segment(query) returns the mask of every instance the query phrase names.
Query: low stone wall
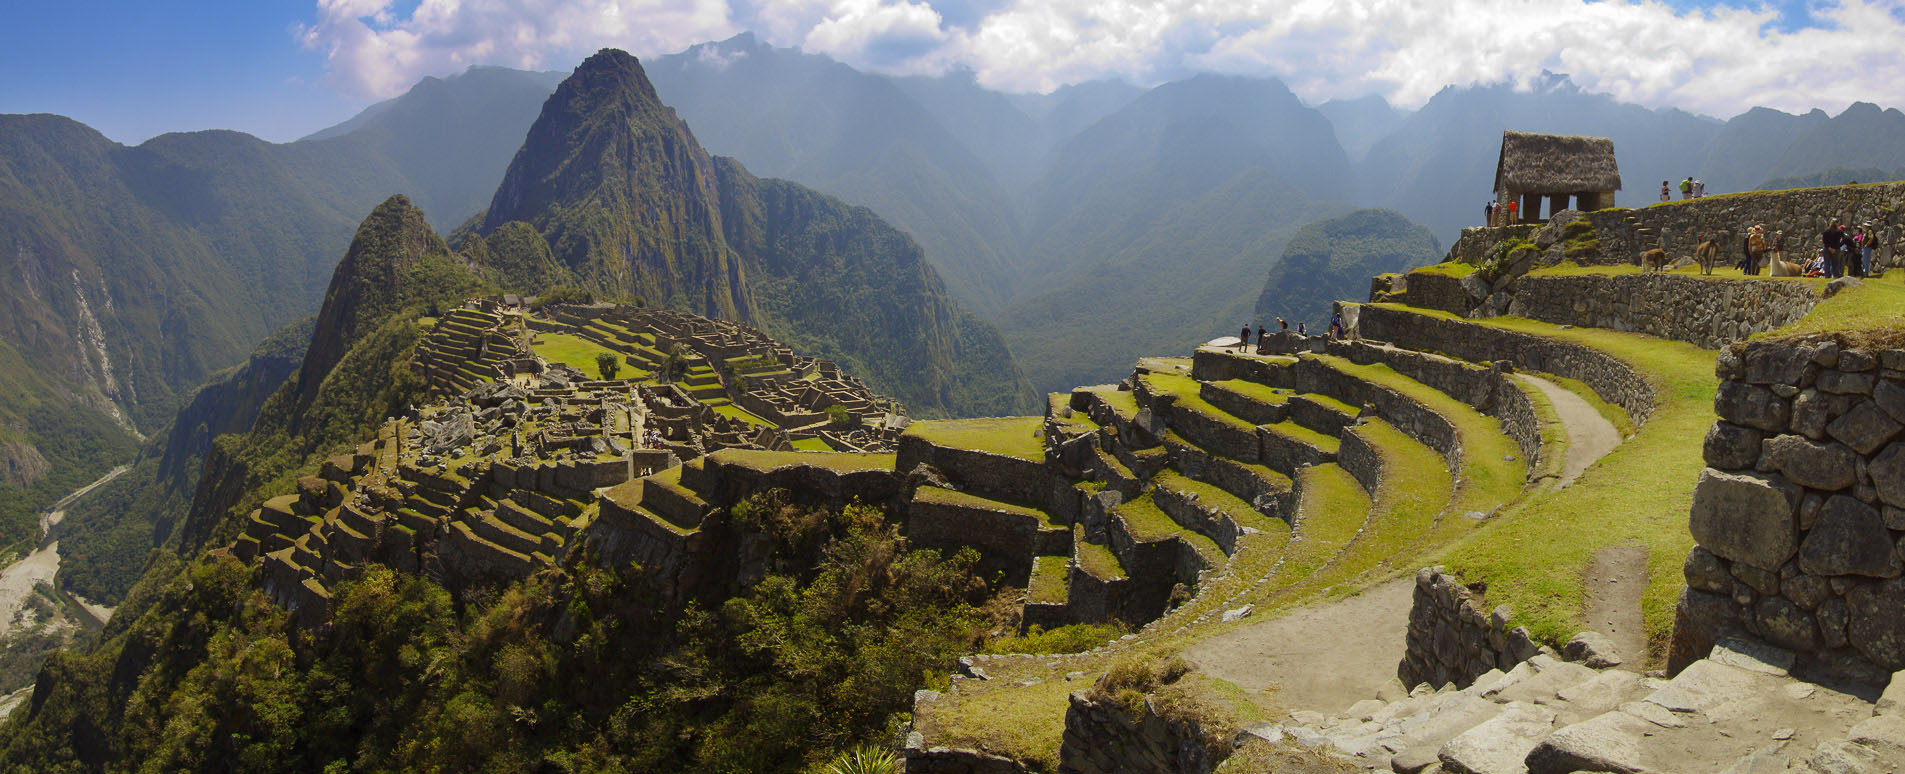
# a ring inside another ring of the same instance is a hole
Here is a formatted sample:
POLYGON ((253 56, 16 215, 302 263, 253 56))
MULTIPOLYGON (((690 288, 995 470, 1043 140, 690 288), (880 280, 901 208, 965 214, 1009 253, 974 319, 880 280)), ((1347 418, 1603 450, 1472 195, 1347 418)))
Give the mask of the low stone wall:
POLYGON ((1683 275, 1649 273, 1620 275, 1524 276, 1513 284, 1508 314, 1554 323, 1643 333, 1714 349, 1757 333, 1777 329, 1806 315, 1821 300, 1815 291, 1804 283, 1771 279, 1724 280, 1683 275))
POLYGON ((1337 464, 1353 476, 1367 493, 1374 496, 1380 483, 1383 469, 1381 456, 1356 428, 1352 427, 1342 434, 1337 460, 1337 464))
POLYGON ((900 437, 896 470, 903 474, 912 472, 919 464, 927 464, 944 473, 959 490, 1036 506, 1046 506, 1055 488, 1056 472, 1040 461, 1033 461, 987 452, 939 446, 913 434, 900 437))
POLYGON ((1510 381, 1510 377, 1498 368, 1439 357, 1412 350, 1378 347, 1354 340, 1340 340, 1330 342, 1328 353, 1361 365, 1380 363, 1401 374, 1438 390, 1501 422, 1503 431, 1516 441, 1526 459, 1536 459, 1540 449, 1540 427, 1533 406, 1526 393, 1510 381))
POLYGON ((1714 405, 1719 418, 1705 438, 1705 469, 1694 490, 1689 527, 1697 544, 1684 567, 1688 586, 1680 601, 1671 667, 1701 657, 1717 638, 1740 629, 1799 654, 1800 661, 1855 678, 1880 682, 1905 666, 1905 487, 1905 441, 1893 442, 1905 424, 1905 349, 1852 349, 1839 339, 1827 336, 1795 341, 1758 341, 1723 352, 1716 368, 1722 380, 1714 405))
POLYGON ((1398 667, 1398 677, 1406 687, 1426 683, 1438 688, 1452 683, 1463 688, 1491 669, 1507 670, 1541 652, 1525 627, 1506 627, 1512 613, 1505 605, 1484 613, 1480 589, 1470 588, 1438 566, 1418 570, 1407 631, 1405 657, 1398 667))
POLYGON ((1622 407, 1637 424, 1645 423, 1655 408, 1655 390, 1630 367, 1612 356, 1578 344, 1377 305, 1361 305, 1354 314, 1356 337, 1391 342, 1402 348, 1434 352, 1477 363, 1507 361, 1520 368, 1556 374, 1584 382, 1603 399, 1622 407))
POLYGON ((1488 285, 1478 279, 1465 281, 1461 278, 1426 272, 1412 272, 1401 275, 1394 283, 1395 289, 1400 290, 1402 302, 1414 307, 1439 310, 1465 316, 1481 300, 1471 288, 1478 286, 1482 296, 1486 295, 1488 285))
POLYGON ((1741 243, 1750 225, 1763 224, 1769 239, 1775 231, 1785 231, 1787 259, 1812 256, 1820 246, 1820 234, 1834 218, 1855 227, 1872 221, 1877 238, 1873 264, 1880 267, 1901 266, 1901 248, 1905 248, 1905 229, 1897 214, 1905 202, 1905 183, 1876 184, 1744 193, 1646 206, 1641 208, 1603 210, 1582 215, 1595 227, 1601 246, 1602 262, 1635 264, 1643 250, 1661 246, 1674 258, 1690 256, 1703 233, 1715 239, 1721 247, 1720 260, 1728 266, 1740 260, 1741 243), (1648 229, 1652 233, 1644 238, 1639 230, 1648 229))
POLYGON ((1207 774, 1218 761, 1211 761, 1204 729, 1195 723, 1160 718, 1147 695, 1143 716, 1135 719, 1120 705, 1092 701, 1082 690, 1070 694, 1059 764, 1059 774, 1207 774))

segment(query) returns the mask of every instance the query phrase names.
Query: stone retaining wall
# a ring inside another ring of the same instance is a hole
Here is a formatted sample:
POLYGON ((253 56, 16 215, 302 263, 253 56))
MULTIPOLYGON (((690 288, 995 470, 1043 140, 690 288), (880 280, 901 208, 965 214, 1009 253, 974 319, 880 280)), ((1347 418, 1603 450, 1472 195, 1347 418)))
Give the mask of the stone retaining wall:
POLYGON ((1356 479, 1363 489, 1373 497, 1381 481, 1383 470, 1381 455, 1353 426, 1341 435, 1337 464, 1356 479))
POLYGON ((1805 316, 1821 300, 1813 288, 1801 282, 1775 279, 1725 280, 1692 276, 1649 273, 1620 275, 1524 276, 1507 289, 1514 294, 1507 313, 1547 322, 1643 333, 1713 349, 1760 332, 1776 329, 1805 316))
POLYGON ((1834 218, 1856 227, 1870 221, 1878 234, 1873 264, 1882 267, 1901 266, 1901 248, 1905 248, 1905 224, 1897 214, 1905 201, 1905 182, 1746 193, 1653 205, 1636 209, 1612 209, 1582 214, 1595 228, 1601 245, 1602 263, 1636 264, 1641 251, 1661 246, 1673 257, 1691 256, 1699 237, 1706 233, 1721 244, 1721 261, 1729 266, 1739 260, 1742 240, 1751 224, 1764 224, 1767 237, 1782 229, 1786 234, 1786 252, 1789 260, 1813 255, 1820 245, 1819 235, 1834 218), (1638 230, 1651 229, 1651 235, 1643 237, 1638 230))
POLYGON ((1417 574, 1407 631, 1405 656, 1398 668, 1398 677, 1406 687, 1426 683, 1438 688, 1452 683, 1463 688, 1491 669, 1507 670, 1541 652, 1525 627, 1506 627, 1512 612, 1504 605, 1485 613, 1482 608, 1481 590, 1464 585, 1440 566, 1422 568, 1417 574))
POLYGON ((1438 353, 1477 363, 1508 361, 1516 367, 1582 380, 1604 400, 1624 408, 1636 424, 1643 424, 1655 408, 1655 390, 1630 367, 1615 357, 1582 345, 1378 305, 1362 305, 1344 319, 1353 320, 1355 337, 1390 342, 1402 348, 1438 353))
POLYGON ((1204 728, 1193 722, 1162 719, 1153 708, 1151 696, 1145 697, 1145 713, 1136 719, 1122 707, 1110 702, 1094 702, 1082 690, 1070 693, 1060 757, 1059 774, 1208 774, 1215 765, 1207 748, 1204 728))
POLYGON ((1513 383, 1508 375, 1497 368, 1435 356, 1413 350, 1379 347, 1355 340, 1330 341, 1327 353, 1360 365, 1380 363, 1399 373, 1453 397, 1483 413, 1500 421, 1503 432, 1515 441, 1526 459, 1536 460, 1540 450, 1540 425, 1533 406, 1526 393, 1513 383))
POLYGON ((1694 491, 1689 527, 1697 543, 1684 564, 1688 588, 1680 599, 1671 666, 1676 668, 1702 656, 1718 637, 1740 629, 1798 654, 1802 662, 1856 678, 1882 682, 1891 672, 1905 668, 1905 490, 1905 441, 1893 442, 1905 424, 1905 349, 1855 348, 1831 335, 1797 341, 1755 342, 1723 352, 1715 368, 1722 380, 1714 405, 1718 417, 1703 445, 1706 464, 1694 491))
POLYGON ((1477 265, 1483 264, 1493 259, 1497 249, 1502 243, 1513 240, 1531 240, 1536 231, 1544 226, 1539 223, 1492 228, 1476 227, 1464 228, 1456 242, 1451 247, 1446 259, 1477 265))

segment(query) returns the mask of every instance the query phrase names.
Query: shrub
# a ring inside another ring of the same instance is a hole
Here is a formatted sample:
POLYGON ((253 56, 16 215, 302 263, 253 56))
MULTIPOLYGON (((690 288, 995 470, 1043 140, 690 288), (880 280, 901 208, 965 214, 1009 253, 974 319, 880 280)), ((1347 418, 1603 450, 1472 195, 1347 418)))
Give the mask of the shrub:
POLYGON ((614 379, 621 368, 622 362, 622 357, 615 353, 605 351, 597 353, 595 360, 601 378, 605 381, 614 379))
POLYGON ((1144 696, 1164 686, 1175 682, 1190 671, 1190 667, 1181 657, 1173 656, 1168 659, 1149 654, 1139 654, 1124 658, 1113 664, 1088 692, 1088 697, 1095 701, 1108 701, 1118 704, 1134 717, 1142 712, 1144 696))
POLYGON ((866 744, 842 753, 835 757, 824 769, 825 774, 901 774, 903 768, 899 759, 891 750, 876 745, 866 744))

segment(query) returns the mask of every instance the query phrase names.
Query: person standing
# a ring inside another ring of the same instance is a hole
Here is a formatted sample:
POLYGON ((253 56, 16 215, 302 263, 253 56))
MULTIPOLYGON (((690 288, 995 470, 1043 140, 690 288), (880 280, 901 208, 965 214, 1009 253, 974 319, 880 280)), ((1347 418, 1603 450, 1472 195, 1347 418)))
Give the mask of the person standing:
POLYGON ((1518 212, 1518 202, 1511 198, 1506 206, 1507 210, 1506 225, 1514 225, 1519 222, 1517 218, 1518 212))
POLYGON ((1280 317, 1275 318, 1279 325, 1279 331, 1280 333, 1289 331, 1287 321, 1280 317))
POLYGON ((1679 186, 1682 200, 1688 200, 1692 198, 1693 186, 1693 178, 1689 175, 1679 186))
POLYGON ((1871 272, 1871 259, 1875 234, 1869 221, 1859 231, 1856 237, 1859 253, 1858 271, 1857 276, 1863 278, 1871 272))
POLYGON ((1838 274, 1840 255, 1845 235, 1839 223, 1835 221, 1822 233, 1822 250, 1823 274, 1830 278, 1837 278, 1838 274))
POLYGON ((1330 338, 1340 340, 1343 335, 1343 328, 1340 313, 1333 313, 1330 324, 1329 332, 1330 338))
POLYGON ((1659 198, 1660 202, 1666 202, 1671 200, 1670 186, 1668 181, 1663 180, 1661 184, 1659 198))
POLYGON ((1256 328, 1256 334, 1260 347, 1266 339, 1266 331, 1263 325, 1259 323, 1256 328))
POLYGON ((1693 181, 1693 198, 1697 199, 1705 197, 1704 182, 1697 179, 1693 181))
POLYGON ((1240 341, 1239 348, 1240 352, 1247 351, 1251 333, 1249 325, 1247 323, 1242 329, 1240 333, 1240 341))
POLYGON ((1300 321, 1298 325, 1297 332, 1298 336, 1306 336, 1306 323, 1300 321))
POLYGON ((1490 200, 1484 205, 1485 225, 1491 227, 1495 225, 1494 219, 1496 204, 1495 200, 1490 200))

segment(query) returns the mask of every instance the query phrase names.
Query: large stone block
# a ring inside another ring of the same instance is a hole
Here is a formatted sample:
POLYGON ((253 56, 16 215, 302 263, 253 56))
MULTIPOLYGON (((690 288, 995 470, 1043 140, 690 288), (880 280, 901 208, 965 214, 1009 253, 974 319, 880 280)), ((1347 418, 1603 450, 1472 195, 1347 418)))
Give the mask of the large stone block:
POLYGON ((1753 384, 1801 384, 1816 367, 1811 360, 1813 352, 1809 348, 1765 342, 1756 342, 1746 345, 1744 359, 1746 381, 1753 384))
POLYGON ((1850 590, 1845 598, 1850 610, 1845 632, 1850 645, 1875 663, 1889 670, 1905 669, 1905 580, 1896 578, 1880 583, 1859 585, 1850 590))
POLYGON ((1832 421, 1827 427, 1826 433, 1861 455, 1868 455, 1895 436, 1903 426, 1894 420, 1871 401, 1863 401, 1847 413, 1832 421))
POLYGON ((1823 576, 1857 575, 1892 579, 1901 575, 1901 562, 1892 549, 1892 541, 1878 510, 1849 496, 1835 495, 1827 500, 1821 510, 1818 522, 1807 535, 1799 550, 1799 566, 1808 574, 1823 576))
POLYGON ((1687 585, 1693 588, 1713 593, 1724 594, 1730 591, 1733 579, 1724 562, 1705 548, 1696 545, 1689 553, 1683 568, 1687 585))
POLYGON ((1796 551, 1798 543, 1794 511, 1800 495, 1798 488, 1779 480, 1753 474, 1730 474, 1709 468, 1701 473, 1695 489, 1689 527, 1696 541, 1715 555, 1774 572, 1796 551))
POLYGON ((1784 598, 1770 596, 1761 598, 1756 605, 1755 613, 1762 635, 1772 644, 1795 651, 1812 651, 1817 645, 1817 631, 1813 616, 1784 598))
POLYGON ((1762 443, 1763 454, 1772 467, 1778 470, 1794 483, 1810 488, 1830 491, 1848 488, 1857 482, 1857 458, 1851 450, 1839 444, 1817 442, 1795 435, 1778 435, 1762 443))
POLYGON ((1888 504, 1905 508, 1905 443, 1894 443, 1872 460, 1868 468, 1868 473, 1881 499, 1888 504))
POLYGON ((1715 409, 1719 416, 1732 423, 1756 428, 1770 432, 1779 432, 1785 430, 1790 416, 1791 407, 1767 388, 1729 380, 1721 385, 1715 399, 1715 409))
POLYGON ((1762 433, 1754 429, 1721 421, 1714 424, 1706 436, 1703 447, 1704 459, 1709 466, 1724 469, 1751 469, 1761 454, 1762 433))

